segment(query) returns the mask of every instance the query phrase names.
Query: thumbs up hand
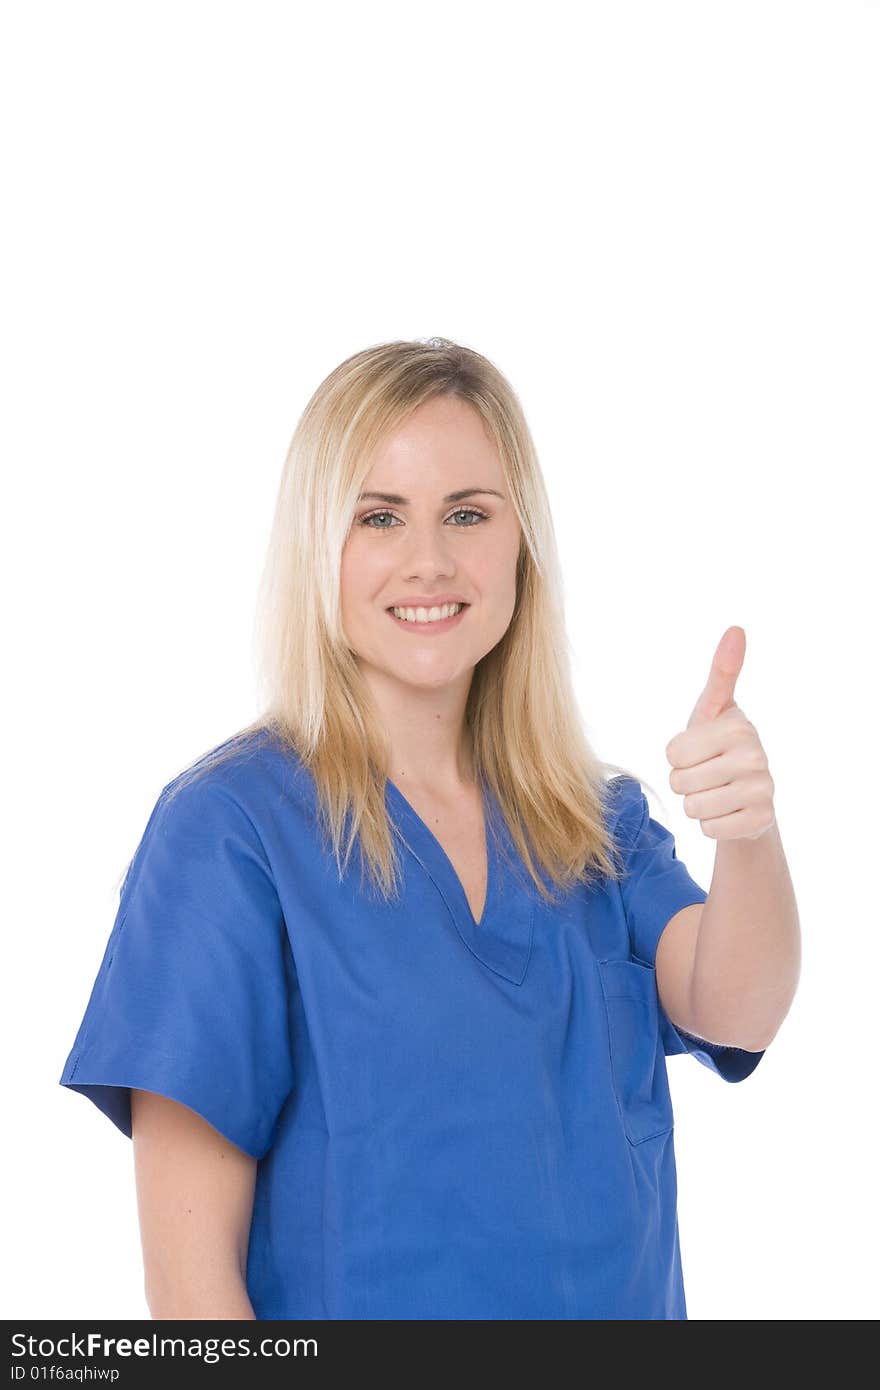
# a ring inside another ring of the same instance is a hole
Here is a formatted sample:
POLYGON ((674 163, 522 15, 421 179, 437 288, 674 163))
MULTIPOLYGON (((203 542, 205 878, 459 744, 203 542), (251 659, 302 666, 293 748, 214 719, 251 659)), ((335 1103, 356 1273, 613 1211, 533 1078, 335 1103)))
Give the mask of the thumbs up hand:
POLYGON ((774 793, 775 786, 758 732, 733 699, 735 684, 743 664, 745 652, 745 631, 739 626, 728 627, 716 649, 706 685, 700 695, 685 728, 666 745, 666 757, 673 769, 668 780, 672 790, 684 796, 684 811, 689 817, 699 819, 704 834, 717 840, 758 839, 775 825, 774 793))

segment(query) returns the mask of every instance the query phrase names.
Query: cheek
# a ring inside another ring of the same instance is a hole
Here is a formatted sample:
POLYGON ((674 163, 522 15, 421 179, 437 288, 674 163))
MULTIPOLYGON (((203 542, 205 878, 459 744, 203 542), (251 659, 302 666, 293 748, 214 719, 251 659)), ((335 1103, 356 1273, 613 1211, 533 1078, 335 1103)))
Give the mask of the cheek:
POLYGON ((486 596, 491 611, 509 618, 515 606, 517 565, 519 552, 519 537, 517 533, 499 535, 492 545, 477 557, 472 573, 480 593, 486 596))
POLYGON ((349 604, 354 606, 360 602, 368 602, 373 592, 382 586, 382 566, 378 554, 363 542, 363 538, 355 535, 347 541, 342 553, 340 571, 341 598, 344 607, 349 604))

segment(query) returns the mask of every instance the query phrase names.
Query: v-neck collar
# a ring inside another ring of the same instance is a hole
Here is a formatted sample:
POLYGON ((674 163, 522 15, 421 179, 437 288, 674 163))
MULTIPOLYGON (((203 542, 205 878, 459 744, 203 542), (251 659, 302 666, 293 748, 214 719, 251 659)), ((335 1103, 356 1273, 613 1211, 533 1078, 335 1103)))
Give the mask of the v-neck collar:
POLYGON ((482 782, 487 858, 487 880, 485 901, 479 923, 475 920, 463 886, 443 846, 390 777, 386 782, 386 803, 403 841, 407 848, 437 888, 464 943, 476 958, 498 974, 516 984, 523 983, 531 952, 535 896, 526 885, 526 874, 495 797, 486 783, 482 782), (515 877, 510 865, 500 856, 495 834, 520 872, 515 877))

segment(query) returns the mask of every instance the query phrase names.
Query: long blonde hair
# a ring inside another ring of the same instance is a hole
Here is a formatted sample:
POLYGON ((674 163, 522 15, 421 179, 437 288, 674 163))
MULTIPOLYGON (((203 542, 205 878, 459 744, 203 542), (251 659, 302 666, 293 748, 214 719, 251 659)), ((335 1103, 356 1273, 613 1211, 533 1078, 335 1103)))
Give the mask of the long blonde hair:
POLYGON ((389 341, 360 351, 341 362, 316 389, 297 424, 282 473, 259 598, 256 631, 260 677, 265 698, 263 715, 184 771, 199 772, 232 755, 256 733, 267 732, 307 768, 314 780, 322 824, 342 876, 356 843, 374 884, 385 897, 399 888, 399 863, 384 800, 389 746, 368 689, 341 625, 340 564, 361 489, 377 446, 418 406, 439 394, 453 394, 477 410, 494 438, 522 533, 514 611, 506 634, 474 669, 465 712, 476 774, 491 787, 521 858, 543 898, 553 897, 537 868, 562 891, 604 875, 619 878, 619 852, 604 819, 609 794, 606 773, 628 771, 597 759, 586 737, 571 682, 559 563, 549 503, 533 440, 516 393, 498 368, 481 354, 447 339, 389 341))

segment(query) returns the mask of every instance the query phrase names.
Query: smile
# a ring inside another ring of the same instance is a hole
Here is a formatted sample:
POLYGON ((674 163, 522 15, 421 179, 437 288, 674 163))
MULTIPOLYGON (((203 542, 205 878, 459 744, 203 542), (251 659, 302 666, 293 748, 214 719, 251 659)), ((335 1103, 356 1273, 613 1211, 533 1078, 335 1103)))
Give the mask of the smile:
POLYGON ((452 628, 460 622, 470 605, 445 605, 437 611, 448 614, 431 620, 427 617, 429 611, 423 608, 411 609, 386 610, 391 619, 400 627, 414 633, 425 635, 439 634, 452 628), (398 616, 400 613, 413 615, 409 618, 398 616))

